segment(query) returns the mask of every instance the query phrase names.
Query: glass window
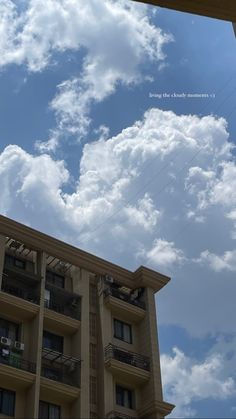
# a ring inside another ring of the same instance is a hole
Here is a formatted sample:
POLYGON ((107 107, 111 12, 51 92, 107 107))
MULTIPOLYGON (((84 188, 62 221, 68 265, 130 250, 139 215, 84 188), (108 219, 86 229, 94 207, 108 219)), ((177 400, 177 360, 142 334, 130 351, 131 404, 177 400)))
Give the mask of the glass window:
POLYGON ((52 284, 63 289, 65 284, 64 285, 65 280, 64 276, 63 276, 51 271, 46 271, 46 283, 52 284))
POLYGON ((46 348, 54 350, 58 352, 63 353, 63 336, 60 336, 47 331, 44 331, 43 334, 43 347, 46 348))
POLYGON ((39 404, 39 419, 60 419, 61 415, 60 408, 60 406, 42 401, 40 401, 39 404))
POLYGON ((15 266, 22 269, 25 269, 25 265, 26 265, 24 260, 19 259, 11 255, 6 254, 5 257, 5 264, 9 266, 9 265, 11 266, 15 266))
POLYGON ((97 365, 97 346, 95 344, 91 343, 90 344, 90 368, 95 369, 96 369, 97 365))
POLYGON ((15 259, 14 263, 16 267, 23 269, 25 269, 25 261, 15 258, 15 259))
POLYGON ((4 414, 8 416, 14 416, 15 406, 15 392, 3 389, 0 388, 0 413, 4 414))
POLYGON ((118 339, 122 340, 128 343, 132 343, 132 330, 131 325, 128 324, 116 319, 114 319, 114 337, 118 339))
POLYGON ((134 409, 134 393, 132 390, 121 387, 123 386, 117 385, 116 386, 116 404, 130 409, 134 409))
POLYGON ((92 337, 96 337, 97 329, 97 323, 96 314, 91 312, 90 311, 89 320, 89 324, 90 336, 92 337))
POLYGON ((4 319, 0 318, 0 337, 4 337, 9 338, 14 342, 19 340, 19 325, 17 324, 4 319))
POLYGON ((92 404, 96 404, 97 402, 97 378, 93 376, 90 376, 90 403, 92 404))

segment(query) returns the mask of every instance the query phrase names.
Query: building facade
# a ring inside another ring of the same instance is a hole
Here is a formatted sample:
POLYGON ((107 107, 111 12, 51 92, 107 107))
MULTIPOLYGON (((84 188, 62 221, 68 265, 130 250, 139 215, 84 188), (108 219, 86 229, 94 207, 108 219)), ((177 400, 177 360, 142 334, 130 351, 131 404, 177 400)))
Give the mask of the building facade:
POLYGON ((138 2, 151 4, 157 6, 172 9, 179 11, 191 13, 223 20, 234 22, 236 22, 236 4, 235 0, 132 0, 138 2))
POLYGON ((163 401, 157 331, 154 294, 170 281, 168 277, 143 267, 134 272, 129 271, 0 215, 0 418, 44 418, 57 419, 118 418, 122 419, 143 418, 163 418, 171 412, 174 406, 163 401))

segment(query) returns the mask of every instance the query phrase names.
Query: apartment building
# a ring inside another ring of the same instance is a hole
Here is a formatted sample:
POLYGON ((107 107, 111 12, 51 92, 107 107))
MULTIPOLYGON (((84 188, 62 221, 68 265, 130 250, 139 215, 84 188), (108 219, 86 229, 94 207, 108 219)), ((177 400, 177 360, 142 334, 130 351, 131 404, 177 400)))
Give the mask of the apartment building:
POLYGON ((142 266, 134 272, 125 269, 32 229, 0 215, 0 418, 41 418, 46 419, 109 418, 131 419, 138 418, 163 418, 171 412, 174 406, 163 401, 154 294, 169 282, 169 278, 142 266))
POLYGON ((236 22, 236 0, 132 0, 138 2, 151 4, 157 6, 172 9, 179 11, 191 13, 223 20, 234 22, 236 22))

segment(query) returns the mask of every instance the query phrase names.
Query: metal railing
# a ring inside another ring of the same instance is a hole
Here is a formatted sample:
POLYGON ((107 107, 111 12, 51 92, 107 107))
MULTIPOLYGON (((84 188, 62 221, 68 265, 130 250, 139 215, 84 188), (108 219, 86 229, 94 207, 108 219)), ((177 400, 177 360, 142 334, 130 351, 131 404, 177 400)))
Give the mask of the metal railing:
POLYGON ((145 310, 146 308, 145 303, 139 299, 135 299, 127 293, 123 292, 118 289, 111 287, 109 287, 104 290, 104 295, 107 296, 111 295, 112 296, 124 301, 128 303, 139 307, 145 310))
POLYGON ((42 376, 51 380, 63 383, 71 386, 78 387, 79 387, 78 380, 74 372, 69 373, 69 371, 67 372, 63 369, 57 368, 53 368, 47 365, 42 365, 41 374, 42 376))
POLYGON ((105 349, 105 360, 114 359, 127 364, 143 369, 147 371, 150 371, 150 362, 149 358, 143 355, 132 352, 116 346, 112 344, 109 344, 105 349))
POLYGON ((116 411, 113 411, 109 412, 106 416, 107 419, 135 419, 135 417, 133 416, 127 415, 123 413, 116 411))
POLYGON ((26 371, 30 372, 34 374, 36 373, 36 364, 27 360, 23 359, 19 357, 13 356, 15 355, 10 352, 9 354, 3 355, 4 351, 3 353, 4 349, 2 348, 1 347, 0 363, 3 364, 26 371))
POLYGON ((3 291, 11 295, 13 295, 17 297, 31 302, 37 304, 39 304, 39 296, 38 296, 34 293, 19 287, 14 286, 7 283, 8 282, 4 277, 2 284, 2 291, 3 291))
POLYGON ((47 300, 46 298, 44 301, 44 307, 59 313, 73 318, 77 320, 81 320, 81 310, 77 307, 73 308, 69 306, 56 303, 53 299, 47 300))

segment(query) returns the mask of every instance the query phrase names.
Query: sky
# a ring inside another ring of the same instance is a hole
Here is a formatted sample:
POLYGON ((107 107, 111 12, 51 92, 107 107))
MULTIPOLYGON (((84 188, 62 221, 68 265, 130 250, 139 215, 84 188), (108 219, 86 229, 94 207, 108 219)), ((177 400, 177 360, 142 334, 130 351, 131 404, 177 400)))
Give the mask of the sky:
POLYGON ((156 296, 164 398, 176 406, 170 418, 236 418, 236 325, 235 321, 236 267, 236 163, 235 156, 236 134, 236 41, 232 26, 229 22, 134 3, 129 0, 47 0, 47 8, 43 0, 0 0, 0 213, 132 270, 144 265, 170 276, 173 280, 156 296))

